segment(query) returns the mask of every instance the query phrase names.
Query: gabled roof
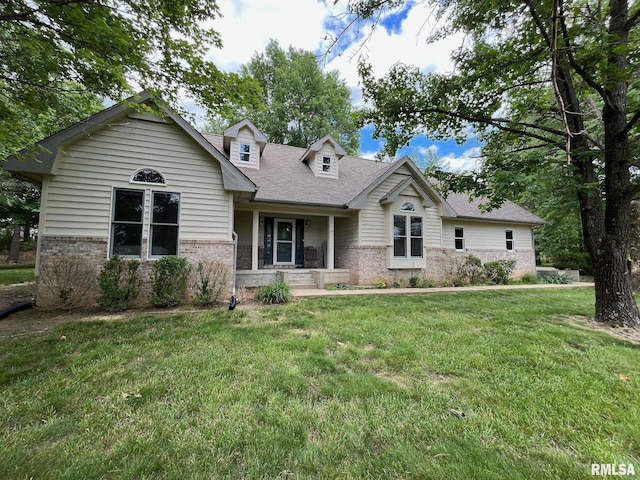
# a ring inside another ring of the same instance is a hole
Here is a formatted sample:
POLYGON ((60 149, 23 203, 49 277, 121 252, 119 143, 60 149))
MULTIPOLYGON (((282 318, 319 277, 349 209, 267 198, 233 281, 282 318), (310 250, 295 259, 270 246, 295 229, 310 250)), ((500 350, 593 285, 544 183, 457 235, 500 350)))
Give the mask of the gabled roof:
POLYGON ((238 135, 241 129, 246 128, 250 130, 253 134, 256 142, 259 146, 261 154, 262 153, 268 141, 265 135, 248 119, 245 119, 231 126, 224 131, 223 134, 224 139, 223 146, 225 152, 229 152, 231 140, 237 138, 238 135))
POLYGON ((139 94, 89 117, 37 143, 34 152, 24 151, 17 155, 8 157, 3 165, 6 170, 33 181, 40 182, 43 175, 52 174, 56 158, 60 150, 66 145, 81 137, 86 135, 124 116, 132 110, 131 103, 140 104, 152 102, 192 139, 208 153, 220 163, 225 190, 247 192, 255 192, 256 186, 247 176, 230 162, 228 158, 207 141, 179 115, 169 107, 159 102, 153 101, 149 92, 143 92, 139 94))
POLYGON ((411 177, 410 177, 401 182, 380 199, 380 204, 392 203, 396 202, 399 196, 410 186, 414 188, 420 195, 423 201, 423 206, 428 208, 434 206, 435 204, 428 193, 411 177))
POLYGON ((339 143, 330 135, 326 135, 312 144, 308 148, 303 155, 301 160, 304 161, 308 160, 312 155, 320 151, 323 147, 326 142, 331 144, 338 159, 340 159, 346 155, 347 153, 339 143))

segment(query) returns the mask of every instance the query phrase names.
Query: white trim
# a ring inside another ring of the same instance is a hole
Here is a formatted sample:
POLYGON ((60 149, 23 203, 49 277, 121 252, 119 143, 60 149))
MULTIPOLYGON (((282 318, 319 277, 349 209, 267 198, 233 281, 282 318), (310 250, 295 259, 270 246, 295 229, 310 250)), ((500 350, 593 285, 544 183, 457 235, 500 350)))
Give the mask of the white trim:
POLYGON ((155 168, 151 167, 142 167, 135 171, 131 176, 129 182, 131 184, 146 185, 160 187, 160 186, 165 187, 167 186, 166 176, 161 172, 155 168), (135 181, 134 177, 143 170, 152 170, 158 173, 162 178, 162 183, 135 181))
POLYGON ((121 187, 112 187, 111 196, 110 218, 108 236, 108 247, 107 252, 108 258, 114 257, 113 247, 114 225, 116 223, 138 224, 138 222, 116 222, 115 217, 116 198, 115 194, 117 190, 142 193, 142 200, 141 204, 142 208, 140 225, 141 227, 140 252, 138 255, 127 255, 117 254, 124 258, 143 258, 144 234, 146 207, 146 197, 147 193, 146 189, 140 189, 121 187))
POLYGON ((251 163, 252 146, 250 143, 238 142, 238 162, 242 164, 247 164, 251 163), (248 151, 243 151, 243 146, 248 147, 248 151), (246 155, 246 160, 242 159, 246 155))
POLYGON ((515 238, 514 231, 511 229, 505 229, 505 246, 508 252, 512 253, 516 252, 515 245, 515 238), (511 235, 511 239, 508 238, 507 235, 510 231, 511 235), (511 249, 508 248, 508 243, 511 242, 511 249))
POLYGON ((168 256, 179 256, 180 242, 180 225, 182 202, 182 192, 163 192, 150 190, 150 205, 148 221, 147 253, 147 260, 153 260, 168 256), (156 193, 170 195, 174 194, 179 196, 177 219, 177 224, 170 224, 158 223, 159 226, 173 226, 177 227, 176 247, 176 251, 175 255, 152 255, 152 250, 153 228, 154 224, 153 219, 154 195, 156 193))
POLYGON ((454 249, 459 252, 465 252, 466 250, 466 241, 464 233, 464 227, 462 226, 455 226, 454 224, 454 249), (462 240, 462 249, 458 249, 456 246, 456 240, 459 240, 458 239, 462 240), (462 236, 457 236, 456 234, 456 230, 461 228, 462 232, 462 236))
POLYGON ((295 257, 296 235, 296 220, 288 218, 274 218, 273 241, 273 265, 295 265, 295 257), (283 241, 283 243, 291 243, 291 261, 287 262, 278 262, 277 251, 277 247, 279 242, 278 237, 278 222, 286 223, 290 223, 292 226, 292 238, 291 242, 287 241, 283 241))

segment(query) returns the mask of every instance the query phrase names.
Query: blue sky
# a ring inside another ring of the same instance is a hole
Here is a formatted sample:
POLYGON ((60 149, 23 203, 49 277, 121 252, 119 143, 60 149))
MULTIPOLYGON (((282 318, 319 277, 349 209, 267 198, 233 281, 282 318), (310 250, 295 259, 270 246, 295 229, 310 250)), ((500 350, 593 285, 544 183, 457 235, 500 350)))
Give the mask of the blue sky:
MULTIPOLYGON (((262 52, 271 38, 277 39, 282 47, 292 46, 315 52, 320 57, 324 56, 324 69, 338 70, 352 90, 352 99, 355 105, 361 105, 362 100, 356 68, 358 60, 363 54, 373 67, 374 76, 382 77, 391 66, 399 62, 417 66, 424 71, 446 72, 452 69, 449 53, 462 42, 462 38, 451 38, 429 45, 426 40, 435 27, 432 12, 421 2, 408 1, 400 10, 381 17, 378 28, 372 30, 370 25, 361 22, 353 25, 345 34, 336 39, 351 19, 342 15, 347 0, 340 0, 336 3, 330 0, 219 0, 219 6, 223 17, 215 20, 211 24, 221 35, 225 47, 210 51, 209 57, 224 71, 237 71, 241 65, 249 61, 254 52, 262 52), (327 54, 327 49, 332 43, 334 48, 327 54)), ((398 154, 414 156, 421 162, 429 148, 445 160, 452 170, 474 168, 480 145, 473 139, 459 146, 455 141, 436 141, 423 137, 416 137, 398 154)), ((372 126, 362 129, 361 155, 371 159, 379 151, 382 140, 371 139, 372 126)))

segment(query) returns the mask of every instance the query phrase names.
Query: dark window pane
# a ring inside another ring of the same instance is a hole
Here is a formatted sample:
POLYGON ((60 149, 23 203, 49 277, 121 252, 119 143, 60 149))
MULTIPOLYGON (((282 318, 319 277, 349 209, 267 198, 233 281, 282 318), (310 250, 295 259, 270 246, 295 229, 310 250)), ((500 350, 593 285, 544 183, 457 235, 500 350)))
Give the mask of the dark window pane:
POLYGON ((154 192, 153 197, 153 216, 152 223, 178 224, 178 216, 180 200, 180 195, 176 193, 164 193, 154 192))
POLYGON ((116 224, 113 225, 112 248, 112 254, 128 256, 141 256, 142 224, 116 224))
POLYGON ((394 239, 394 256, 397 257, 406 257, 406 238, 403 237, 394 239))
POLYGON ((144 191, 116 190, 115 194, 114 221, 129 222, 142 222, 143 202, 144 191))
POLYGON ((414 257, 422 257, 423 251, 423 242, 422 238, 411 238, 411 256, 414 257))
POLYGON ((277 252, 276 261, 280 263, 290 263, 292 260, 292 247, 293 247, 292 243, 277 243, 277 252))
POLYGON ((154 225, 152 228, 152 237, 151 256, 177 255, 178 235, 178 227, 174 226, 154 225))
POLYGON ((165 184, 165 180, 159 172, 153 169, 143 169, 136 173, 133 179, 133 181, 149 183, 165 184))
POLYGON ((507 240, 506 245, 507 250, 512 251, 514 249, 513 246, 513 241, 511 240, 507 240))
POLYGON ((461 238, 464 236, 464 232, 463 228, 459 227, 456 227, 454 236, 457 238, 461 238))
POLYGON ((407 202, 403 203, 400 209, 402 211, 411 211, 411 212, 415 211, 415 207, 414 206, 411 202, 407 202))
POLYGON ((282 241, 292 241, 292 224, 288 222, 278 222, 277 231, 277 240, 282 241))
POLYGON ((463 239, 455 239, 455 249, 458 250, 463 250, 464 248, 464 243, 463 239))
POLYGON ((394 237, 402 236, 406 236, 406 217, 404 216, 394 216, 394 237))
POLYGON ((506 239, 509 240, 513 240, 513 231, 509 230, 507 230, 506 233, 506 239))
POLYGON ((422 237, 422 217, 411 217, 411 236, 416 237, 422 237))

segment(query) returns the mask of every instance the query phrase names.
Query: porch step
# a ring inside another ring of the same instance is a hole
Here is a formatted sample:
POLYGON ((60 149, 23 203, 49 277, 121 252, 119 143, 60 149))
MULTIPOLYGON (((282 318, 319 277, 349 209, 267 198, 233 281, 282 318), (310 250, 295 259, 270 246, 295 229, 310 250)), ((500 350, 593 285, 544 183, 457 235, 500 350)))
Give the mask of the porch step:
POLYGON ((291 287, 300 289, 309 288, 317 288, 317 284, 315 282, 312 274, 308 272, 286 272, 285 276, 285 280, 291 287))

